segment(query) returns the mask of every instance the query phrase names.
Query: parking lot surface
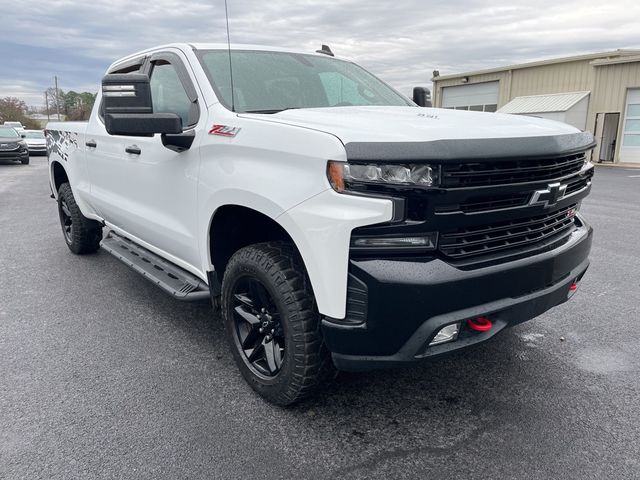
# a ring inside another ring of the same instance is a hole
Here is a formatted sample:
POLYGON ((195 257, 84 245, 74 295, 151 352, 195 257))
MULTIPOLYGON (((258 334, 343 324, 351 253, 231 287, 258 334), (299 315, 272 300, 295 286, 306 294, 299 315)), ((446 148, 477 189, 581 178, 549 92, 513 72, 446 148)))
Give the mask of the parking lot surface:
POLYGON ((220 320, 213 316, 208 303, 182 305, 104 252, 83 257, 71 255, 63 241, 54 200, 50 200, 45 157, 34 157, 30 165, 0 164, 0 479, 139 478, 347 478, 497 478, 628 479, 640 477, 640 170, 598 168, 592 193, 581 209, 596 231, 590 269, 574 299, 539 318, 505 332, 476 349, 403 370, 341 375, 319 397, 287 410, 266 404, 242 380, 225 342, 220 320))

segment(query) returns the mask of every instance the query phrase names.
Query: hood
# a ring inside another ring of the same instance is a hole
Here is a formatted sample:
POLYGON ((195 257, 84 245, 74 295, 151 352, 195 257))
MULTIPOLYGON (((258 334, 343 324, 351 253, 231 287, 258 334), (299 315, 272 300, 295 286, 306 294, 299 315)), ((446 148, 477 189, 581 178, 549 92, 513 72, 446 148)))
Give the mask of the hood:
POLYGON ((404 150, 405 159, 412 157, 426 158, 427 150, 437 151, 439 159, 447 152, 453 156, 471 158, 478 154, 477 149, 490 149, 486 153, 495 157, 515 154, 508 150, 518 149, 521 156, 523 150, 536 149, 536 154, 554 153, 558 150, 584 149, 593 142, 593 137, 563 123, 526 116, 416 107, 401 107, 370 106, 366 107, 342 107, 289 110, 270 115, 245 114, 246 117, 298 126, 326 132, 339 138, 346 147, 349 158, 357 158, 356 150, 369 159, 372 152, 391 148, 390 157, 399 159, 399 150, 404 150), (558 145, 558 138, 565 140, 569 140, 567 145, 558 145), (365 153, 362 149, 366 145, 370 146, 365 153), (450 150, 458 150, 463 146, 464 151, 456 152, 450 150), (540 148, 549 152, 537 152, 540 148), (437 142, 438 148, 433 148, 437 142))

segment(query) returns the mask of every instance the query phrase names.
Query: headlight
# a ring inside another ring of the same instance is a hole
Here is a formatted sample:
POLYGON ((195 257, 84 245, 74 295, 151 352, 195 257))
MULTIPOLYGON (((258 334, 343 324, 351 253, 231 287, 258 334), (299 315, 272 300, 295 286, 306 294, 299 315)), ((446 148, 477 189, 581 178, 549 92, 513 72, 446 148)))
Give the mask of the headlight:
POLYGON ((433 187, 438 185, 439 167, 427 164, 405 164, 401 165, 393 164, 356 164, 333 161, 328 161, 327 177, 335 191, 342 192, 353 189, 359 185, 381 185, 413 187, 433 187))

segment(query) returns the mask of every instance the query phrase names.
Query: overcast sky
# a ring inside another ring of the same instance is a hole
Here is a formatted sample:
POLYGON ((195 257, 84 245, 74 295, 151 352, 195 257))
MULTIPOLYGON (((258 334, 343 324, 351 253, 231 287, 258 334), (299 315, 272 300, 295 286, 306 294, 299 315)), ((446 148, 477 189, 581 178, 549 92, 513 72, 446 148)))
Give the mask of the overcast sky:
MULTIPOLYGON (((339 55, 353 59, 406 94, 416 85, 430 85, 432 70, 439 69, 441 75, 553 57, 625 48, 640 48, 640 0, 542 0, 522 2, 511 0, 450 0, 442 1, 404 0, 386 1, 364 0, 229 0, 230 21, 232 42, 284 46, 313 51, 326 42, 339 55)), ((117 58, 154 45, 178 41, 201 42, 225 42, 224 0, 156 0, 145 2, 130 0, 91 1, 83 0, 0 0, 0 96, 18 96, 32 105, 44 104, 43 91, 53 84, 53 75, 58 75, 60 89, 96 91, 105 68, 117 58)))

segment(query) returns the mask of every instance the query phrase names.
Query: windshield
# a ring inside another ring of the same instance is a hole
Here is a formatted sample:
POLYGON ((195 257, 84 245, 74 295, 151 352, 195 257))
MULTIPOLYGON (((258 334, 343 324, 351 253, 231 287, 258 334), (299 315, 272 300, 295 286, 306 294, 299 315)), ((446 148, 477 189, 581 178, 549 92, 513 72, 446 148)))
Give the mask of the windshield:
POLYGON ((0 137, 9 138, 20 138, 16 130, 10 127, 4 127, 0 126, 0 137))
POLYGON ((31 139, 44 139, 44 133, 40 131, 30 132, 28 131, 24 133, 25 137, 31 139))
MULTIPOLYGON (((243 51, 233 50, 232 55, 235 112, 274 113, 285 109, 296 108, 310 108, 377 105, 394 106, 413 105, 390 87, 354 63, 323 56, 267 51, 243 51)), ((227 108, 231 108, 232 102, 229 69, 229 54, 227 50, 206 50, 198 52, 202 64, 221 101, 227 108)))

